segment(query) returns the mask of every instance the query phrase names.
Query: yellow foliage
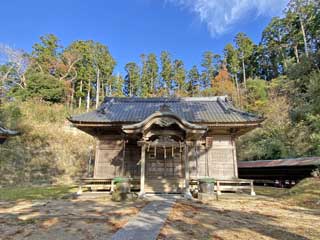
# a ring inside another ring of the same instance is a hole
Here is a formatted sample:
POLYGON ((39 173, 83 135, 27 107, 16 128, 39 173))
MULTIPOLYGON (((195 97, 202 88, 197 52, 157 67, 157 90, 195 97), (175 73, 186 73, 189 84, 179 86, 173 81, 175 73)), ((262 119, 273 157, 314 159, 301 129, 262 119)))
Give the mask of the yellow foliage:
POLYGON ((230 97, 234 100, 238 99, 237 98, 237 92, 236 87, 233 82, 225 66, 223 65, 220 70, 218 74, 211 82, 211 87, 210 89, 206 89, 203 93, 204 96, 217 96, 226 95, 230 97))

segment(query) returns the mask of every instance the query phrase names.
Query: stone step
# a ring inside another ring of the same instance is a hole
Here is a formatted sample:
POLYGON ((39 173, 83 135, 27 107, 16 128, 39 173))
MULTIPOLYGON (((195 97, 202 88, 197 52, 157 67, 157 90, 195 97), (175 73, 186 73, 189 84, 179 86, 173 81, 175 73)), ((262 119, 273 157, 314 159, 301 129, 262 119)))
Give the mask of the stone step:
POLYGON ((183 191, 184 187, 184 180, 182 179, 146 179, 145 186, 145 192, 160 192, 166 193, 171 192, 175 192, 179 193, 183 191))

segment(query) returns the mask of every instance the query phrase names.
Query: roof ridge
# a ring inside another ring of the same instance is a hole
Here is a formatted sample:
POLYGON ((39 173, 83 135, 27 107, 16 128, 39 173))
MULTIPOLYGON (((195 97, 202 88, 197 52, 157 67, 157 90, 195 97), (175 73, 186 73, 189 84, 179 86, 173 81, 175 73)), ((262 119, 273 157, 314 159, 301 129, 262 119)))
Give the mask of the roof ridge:
POLYGON ((225 95, 226 96, 221 96, 201 97, 151 97, 147 98, 137 97, 105 97, 104 101, 102 102, 104 103, 112 101, 117 102, 133 102, 137 101, 146 102, 161 101, 166 102, 175 101, 173 102, 186 101, 217 101, 219 100, 226 101, 228 97, 225 95))
POLYGON ((256 114, 255 114, 248 112, 247 112, 243 110, 241 110, 235 107, 234 106, 227 103, 225 104, 228 104, 228 108, 227 106, 228 110, 229 110, 242 114, 247 116, 254 117, 262 118, 262 117, 256 114))

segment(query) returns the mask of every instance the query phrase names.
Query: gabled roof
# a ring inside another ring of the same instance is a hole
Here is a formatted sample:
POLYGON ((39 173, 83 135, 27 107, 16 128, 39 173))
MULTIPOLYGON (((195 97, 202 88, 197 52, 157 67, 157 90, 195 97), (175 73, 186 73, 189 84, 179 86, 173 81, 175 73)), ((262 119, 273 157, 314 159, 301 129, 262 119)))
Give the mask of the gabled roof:
POLYGON ((279 167, 300 166, 310 166, 314 165, 315 166, 320 165, 320 157, 304 157, 300 158, 290 158, 286 159, 268 160, 248 161, 239 161, 238 164, 238 168, 260 168, 279 167))
POLYGON ((258 116, 236 109, 226 96, 220 96, 218 97, 200 97, 178 98, 138 98, 134 97, 130 98, 113 98, 107 97, 97 110, 87 113, 70 117, 69 120, 74 123, 137 123, 143 121, 152 114, 160 110, 164 106, 168 107, 172 112, 181 118, 191 123, 258 123, 264 120, 258 116))

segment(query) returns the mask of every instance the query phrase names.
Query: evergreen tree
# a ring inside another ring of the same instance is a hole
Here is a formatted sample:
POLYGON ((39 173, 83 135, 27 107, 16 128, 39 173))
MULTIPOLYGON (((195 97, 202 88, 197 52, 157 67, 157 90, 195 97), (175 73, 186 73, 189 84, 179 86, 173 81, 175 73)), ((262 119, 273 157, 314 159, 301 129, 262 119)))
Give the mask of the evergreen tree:
POLYGON ((186 72, 184 66, 184 64, 182 60, 176 60, 174 61, 173 72, 173 77, 175 89, 175 95, 178 96, 182 96, 186 95, 186 72))
POLYGON ((150 93, 149 91, 150 87, 150 79, 148 75, 148 69, 146 56, 147 55, 143 54, 140 56, 142 65, 140 77, 140 95, 143 97, 148 97, 150 93))
POLYGON ((253 52, 254 45, 252 41, 246 34, 242 33, 238 33, 235 38, 235 42, 237 46, 238 54, 239 58, 241 61, 243 78, 243 82, 245 87, 246 87, 246 81, 247 77, 246 72, 246 64, 249 64, 248 61, 253 52))
POLYGON ((112 95, 112 80, 111 76, 116 63, 106 46, 100 43, 89 40, 90 41, 76 41, 72 43, 66 50, 67 51, 76 52, 80 56, 80 60, 76 62, 74 66, 76 73, 76 77, 74 85, 74 90, 78 99, 78 106, 81 107, 83 98, 86 96, 87 102, 87 110, 91 105, 91 99, 94 95, 96 99, 96 106, 98 105, 101 97, 103 98, 106 95, 112 95))
POLYGON ((283 73, 287 70, 288 66, 288 54, 286 50, 288 45, 286 42, 286 35, 288 34, 288 30, 285 20, 278 17, 274 17, 271 21, 267 27, 263 30, 261 44, 265 48, 264 55, 261 52, 260 55, 263 55, 266 61, 265 61, 268 65, 264 67, 272 68, 273 72, 272 76, 268 76, 268 79, 272 78, 277 77, 279 73, 283 73))
POLYGON ((125 65, 125 69, 127 73, 125 77, 124 86, 124 93, 125 95, 130 97, 134 96, 138 96, 139 92, 140 72, 139 66, 135 63, 134 62, 130 62, 125 65))
POLYGON ((115 75, 117 76, 111 76, 112 82, 112 89, 111 96, 118 97, 122 97, 124 96, 123 91, 124 80, 122 76, 119 74, 115 75))
POLYGON ((147 73, 149 80, 150 78, 149 94, 151 95, 155 95, 155 90, 159 85, 159 81, 158 75, 159 67, 157 62, 157 58, 155 54, 152 53, 148 55, 147 62, 147 73))
POLYGON ((31 56, 32 56, 33 64, 36 65, 32 67, 36 68, 40 72, 49 74, 54 75, 56 74, 56 70, 57 60, 59 56, 61 48, 58 38, 54 35, 52 34, 48 34, 44 36, 41 36, 40 39, 41 43, 37 43, 32 46, 33 50, 31 56))
POLYGON ((161 72, 160 74, 162 78, 161 86, 165 89, 166 94, 164 95, 168 96, 170 95, 172 88, 173 67, 171 60, 170 55, 168 52, 164 51, 162 52, 161 53, 160 59, 161 61, 161 72))
POLYGON ((141 96, 146 97, 154 96, 156 93, 155 88, 159 86, 158 77, 158 73, 159 69, 156 56, 156 55, 152 53, 147 56, 146 58, 145 54, 141 55, 142 64, 141 77, 141 86, 140 84, 141 92, 141 96))
POLYGON ((201 64, 201 65, 203 69, 201 76, 202 86, 203 89, 206 89, 210 87, 212 79, 213 79, 215 74, 214 63, 214 55, 211 51, 207 51, 203 54, 203 58, 201 64))
POLYGON ((200 88, 200 75, 198 69, 196 65, 193 65, 193 66, 188 73, 188 89, 187 89, 190 96, 197 96, 199 94, 200 88))

